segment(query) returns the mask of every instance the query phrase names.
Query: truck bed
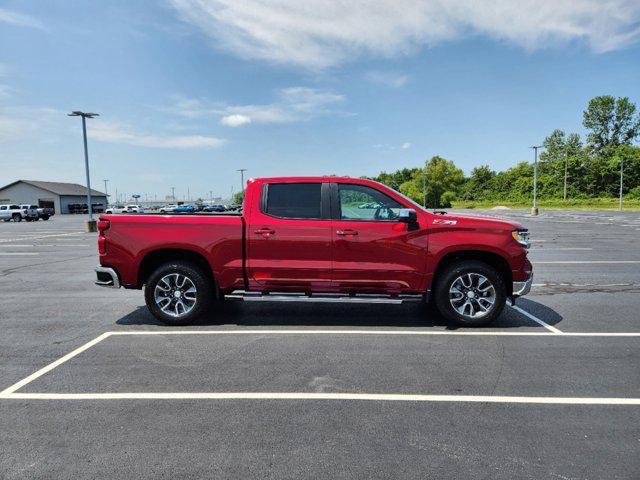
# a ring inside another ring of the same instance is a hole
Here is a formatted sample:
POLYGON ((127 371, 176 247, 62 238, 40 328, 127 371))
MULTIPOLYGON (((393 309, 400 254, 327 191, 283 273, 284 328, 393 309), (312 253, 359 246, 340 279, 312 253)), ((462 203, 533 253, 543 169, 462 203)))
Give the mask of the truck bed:
POLYGON ((178 250, 200 254, 206 259, 220 285, 227 287, 243 287, 243 250, 244 220, 241 214, 231 214, 211 212, 204 213, 148 214, 116 214, 100 215, 100 221, 109 221, 109 228, 104 232, 105 242, 105 252, 101 257, 101 265, 114 268, 119 272, 121 284, 126 287, 139 287, 139 272, 144 269, 144 262, 149 260, 148 253, 159 259, 168 250, 178 250))

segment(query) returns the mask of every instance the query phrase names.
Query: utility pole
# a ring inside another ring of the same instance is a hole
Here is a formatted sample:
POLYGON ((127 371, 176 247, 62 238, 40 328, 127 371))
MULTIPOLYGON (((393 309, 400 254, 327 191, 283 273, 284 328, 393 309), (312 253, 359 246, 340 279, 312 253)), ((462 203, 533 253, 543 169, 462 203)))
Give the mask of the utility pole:
POLYGON ((87 191, 88 213, 89 217, 87 221, 85 221, 85 230, 88 232, 93 232, 97 231, 97 223, 93 220, 92 209, 92 200, 89 169, 88 150, 86 128, 86 118, 93 118, 100 115, 98 114, 79 111, 74 111, 67 116, 80 116, 82 119, 83 137, 84 149, 87 191))
POLYGON ((427 198, 426 200, 426 167, 423 167, 422 178, 422 185, 423 201, 423 205, 426 209, 427 198))
POLYGON ((624 160, 621 156, 620 175, 620 179, 619 200, 619 210, 622 210, 623 189, 623 170, 624 160))
POLYGON ((242 168, 237 170, 241 175, 241 189, 243 193, 243 197, 244 195, 245 186, 244 183, 244 172, 248 170, 243 168, 242 168))
POLYGON ((564 200, 566 203, 567 199, 567 173, 569 170, 569 152, 565 152, 564 163, 564 200))
POLYGON ((537 162, 538 156, 538 149, 544 146, 531 146, 530 148, 534 150, 534 176, 533 199, 533 206, 531 212, 531 216, 537 216, 539 212, 537 206, 537 178, 538 160, 537 162))
POLYGON ((213 194, 211 190, 209 191, 210 195, 210 202, 213 203, 213 194))

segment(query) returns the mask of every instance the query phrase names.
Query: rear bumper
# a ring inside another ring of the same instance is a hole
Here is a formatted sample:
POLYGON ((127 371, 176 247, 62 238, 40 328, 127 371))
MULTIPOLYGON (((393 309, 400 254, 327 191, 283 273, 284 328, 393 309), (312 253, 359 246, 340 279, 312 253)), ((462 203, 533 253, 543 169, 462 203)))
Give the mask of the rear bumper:
POLYGON ((95 284, 99 286, 105 287, 116 288, 120 288, 121 284, 117 272, 113 269, 109 267, 97 266, 95 270, 97 277, 95 284))
POLYGON ((524 281, 514 281, 512 289, 512 296, 514 297, 523 296, 529 293, 531 289, 533 278, 533 272, 528 279, 524 281))

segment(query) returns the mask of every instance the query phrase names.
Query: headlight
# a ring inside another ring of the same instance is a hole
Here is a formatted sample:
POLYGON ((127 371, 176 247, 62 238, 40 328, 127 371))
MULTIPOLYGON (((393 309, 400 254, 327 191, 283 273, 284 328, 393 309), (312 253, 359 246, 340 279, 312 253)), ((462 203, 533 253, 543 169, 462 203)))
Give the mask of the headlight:
POLYGON ((516 241, 527 249, 530 247, 529 233, 528 230, 516 230, 512 231, 512 236, 516 241))

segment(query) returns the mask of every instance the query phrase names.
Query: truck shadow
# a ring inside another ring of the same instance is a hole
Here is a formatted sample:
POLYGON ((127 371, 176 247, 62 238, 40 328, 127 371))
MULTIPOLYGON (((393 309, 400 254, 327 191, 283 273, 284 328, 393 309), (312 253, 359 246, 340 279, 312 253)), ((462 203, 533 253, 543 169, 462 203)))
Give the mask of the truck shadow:
MULTIPOLYGON (((255 326, 299 326, 376 327, 445 327, 448 331, 463 328, 453 324, 441 316, 433 306, 416 303, 407 303, 399 305, 381 304, 354 304, 290 302, 247 302, 231 300, 220 303, 206 318, 199 319, 193 326, 220 325, 255 326)), ((507 328, 542 327, 521 313, 509 307, 505 307, 503 314, 489 327, 502 329, 507 328)), ((519 299, 518 306, 534 315, 550 325, 556 325, 562 321, 562 316, 550 308, 532 300, 519 299)), ((142 306, 116 321, 117 325, 152 325, 165 326, 150 314, 146 307, 142 306)))

